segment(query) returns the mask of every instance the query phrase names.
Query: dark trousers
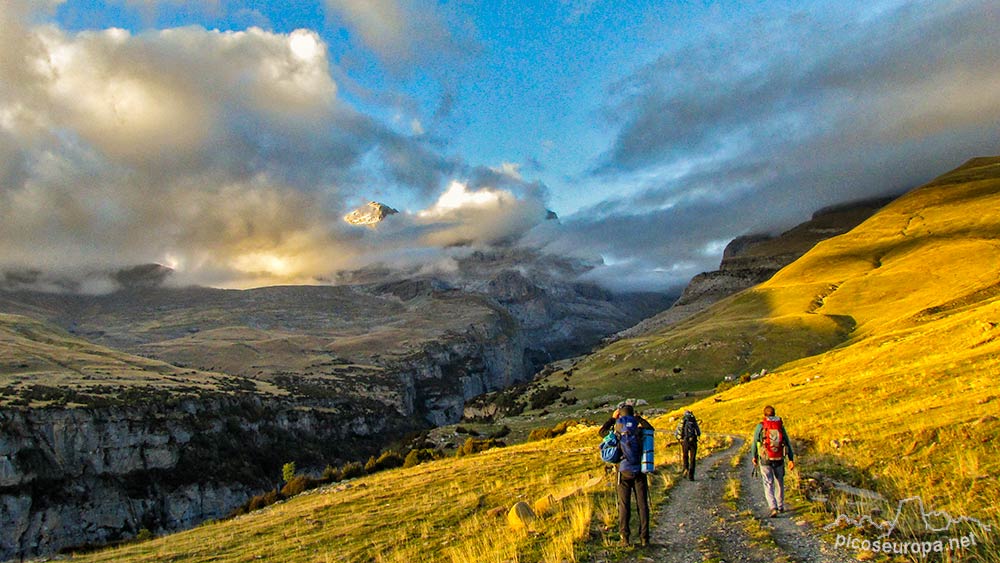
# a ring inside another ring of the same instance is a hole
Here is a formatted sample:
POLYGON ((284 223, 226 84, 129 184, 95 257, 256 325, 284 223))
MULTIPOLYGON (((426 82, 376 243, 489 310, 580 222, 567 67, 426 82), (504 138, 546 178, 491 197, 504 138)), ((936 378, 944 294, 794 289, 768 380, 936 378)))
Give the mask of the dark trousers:
POLYGON ((697 448, 697 440, 681 440, 683 467, 690 480, 694 480, 695 471, 697 448))
POLYGON ((631 500, 634 491, 637 498, 637 509, 639 520, 639 538, 648 542, 649 538, 649 511, 648 488, 646 474, 642 473, 619 472, 617 489, 618 497, 619 521, 619 531, 622 539, 628 541, 630 534, 631 500))

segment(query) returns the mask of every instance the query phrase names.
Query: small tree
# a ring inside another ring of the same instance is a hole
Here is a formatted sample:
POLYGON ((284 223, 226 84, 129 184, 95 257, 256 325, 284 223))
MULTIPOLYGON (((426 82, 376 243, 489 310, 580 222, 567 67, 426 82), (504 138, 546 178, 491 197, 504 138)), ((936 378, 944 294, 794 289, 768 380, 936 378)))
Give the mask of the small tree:
POLYGON ((284 483, 288 483, 295 477, 296 473, 296 465, 294 461, 287 463, 283 465, 282 471, 282 475, 284 483))
POLYGON ((350 462, 342 466, 341 471, 341 479, 345 480, 365 476, 365 471, 364 466, 359 462, 350 462))
POLYGON ((477 439, 469 437, 464 444, 456 450, 456 457, 460 457, 466 455, 471 455, 479 452, 498 447, 504 447, 505 443, 502 441, 490 438, 486 439, 477 439))
POLYGON ((327 465, 322 474, 321 479, 326 482, 333 482, 340 481, 342 477, 341 470, 330 465, 327 465))
POLYGON ((404 457, 398 453, 392 450, 388 450, 383 452, 376 461, 376 470, 380 471, 399 467, 404 464, 404 457))
POLYGON ((408 468, 413 467, 420 464, 421 460, 417 449, 412 449, 407 455, 404 461, 403 467, 408 468))

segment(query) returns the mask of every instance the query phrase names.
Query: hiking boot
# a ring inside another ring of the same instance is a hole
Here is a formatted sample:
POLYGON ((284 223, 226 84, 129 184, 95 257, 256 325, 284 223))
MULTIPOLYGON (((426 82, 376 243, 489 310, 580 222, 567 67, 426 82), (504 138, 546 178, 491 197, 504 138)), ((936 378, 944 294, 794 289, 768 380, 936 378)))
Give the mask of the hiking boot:
POLYGON ((785 508, 786 507, 782 506, 778 508, 778 512, 780 513, 784 513, 785 512, 785 508))
POLYGON ((630 545, 629 539, 624 536, 620 537, 619 544, 617 544, 621 547, 629 547, 630 545))
POLYGON ((772 509, 770 512, 769 517, 771 518, 775 518, 778 516, 779 512, 777 509, 772 509))
POLYGON ((641 547, 648 547, 650 543, 648 538, 642 538, 640 543, 641 547))

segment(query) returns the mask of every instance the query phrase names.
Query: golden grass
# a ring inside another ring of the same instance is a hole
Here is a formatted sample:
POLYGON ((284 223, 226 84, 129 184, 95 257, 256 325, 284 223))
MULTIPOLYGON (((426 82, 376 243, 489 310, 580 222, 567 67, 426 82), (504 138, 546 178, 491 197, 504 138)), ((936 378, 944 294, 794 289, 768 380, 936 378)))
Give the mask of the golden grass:
MULTIPOLYGON (((433 561, 456 562, 487 561, 575 561, 573 544, 587 537, 596 511, 589 492, 579 491, 590 478, 603 476, 603 465, 598 456, 595 427, 580 427, 559 438, 484 452, 477 455, 441 460, 410 468, 382 472, 347 484, 333 485, 232 520, 215 523, 170 536, 75 558, 82 561, 252 561, 258 558, 276 561, 433 561), (506 524, 506 510, 519 500, 532 504, 537 498, 552 494, 557 500, 548 516, 540 517, 527 533, 514 531, 506 524)), ((610 490, 611 484, 606 478, 596 490, 610 490)))
POLYGON ((750 434, 765 404, 775 405, 803 454, 799 460, 801 471, 820 471, 878 490, 891 501, 920 495, 928 508, 1000 523, 1000 488, 995 477, 1000 473, 1000 424, 997 419, 1000 391, 1000 238, 1000 158, 979 159, 894 202, 849 233, 823 242, 765 283, 715 304, 712 308, 659 332, 614 343, 580 362, 572 380, 578 397, 600 396, 613 390, 623 374, 645 374, 630 392, 649 400, 668 390, 700 388, 732 373, 766 368, 776 373, 690 405, 706 430, 750 434))
POLYGON ((739 478, 734 477, 727 479, 725 488, 723 491, 722 501, 728 503, 735 509, 738 500, 741 492, 741 482, 739 478))
MULTIPOLYGON (((596 426, 579 425, 560 437, 378 473, 350 482, 328 486, 232 520, 211 523, 177 534, 94 553, 76 555, 73 560, 149 562, 172 561, 248 562, 261 560, 290 562, 417 561, 456 563, 525 561, 577 561, 593 535, 617 539, 617 513, 613 474, 607 475, 598 454, 596 426), (507 510, 518 501, 549 507, 525 530, 514 530, 507 524, 507 510)), ((673 482, 677 466, 671 440, 658 433, 655 448, 659 473, 650 477, 654 503, 660 501, 673 482)), ((729 444, 726 439, 707 439, 699 454, 708 456, 713 448, 729 444)), ((651 422, 666 430, 672 422, 662 417, 651 422)))

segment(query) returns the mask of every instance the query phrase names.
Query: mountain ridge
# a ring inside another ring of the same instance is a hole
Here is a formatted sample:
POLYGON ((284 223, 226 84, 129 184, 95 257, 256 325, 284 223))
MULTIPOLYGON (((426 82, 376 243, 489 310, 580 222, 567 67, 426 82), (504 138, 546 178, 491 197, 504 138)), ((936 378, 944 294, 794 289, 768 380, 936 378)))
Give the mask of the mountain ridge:
POLYGON ((776 235, 762 233, 739 236, 726 245, 718 270, 698 274, 689 282, 678 299, 669 309, 617 334, 615 338, 631 338, 654 332, 681 321, 703 310, 723 298, 766 281, 781 269, 799 258, 817 243, 848 231, 862 222, 890 202, 894 198, 873 198, 826 207, 814 212, 809 220, 776 235))

